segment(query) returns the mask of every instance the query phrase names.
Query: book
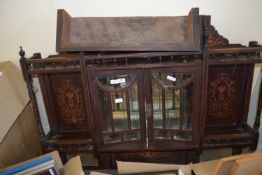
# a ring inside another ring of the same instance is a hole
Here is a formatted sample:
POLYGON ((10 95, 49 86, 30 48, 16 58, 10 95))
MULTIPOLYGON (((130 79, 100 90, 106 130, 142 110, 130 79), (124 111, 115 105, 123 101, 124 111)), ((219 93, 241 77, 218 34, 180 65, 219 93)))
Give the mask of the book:
POLYGON ((24 174, 22 175, 36 175, 40 174, 44 172, 49 172, 49 174, 54 175, 59 175, 59 174, 56 167, 53 165, 50 165, 40 168, 34 170, 24 174))
MULTIPOLYGON (((33 175, 57 175, 56 172, 54 168, 45 169, 46 169, 35 174, 33 174, 33 175)), ((32 175, 32 174, 31 175, 32 175)))
POLYGON ((60 171, 55 161, 54 160, 50 160, 50 161, 43 163, 33 167, 27 169, 23 171, 21 171, 15 174, 16 175, 29 175, 40 172, 40 171, 50 168, 54 167, 55 169, 56 174, 61 175, 60 171))
POLYGON ((47 157, 41 158, 31 162, 26 163, 21 165, 7 170, 0 173, 0 175, 11 175, 17 173, 21 171, 23 171, 30 168, 38 165, 49 161, 53 159, 49 156, 47 157))

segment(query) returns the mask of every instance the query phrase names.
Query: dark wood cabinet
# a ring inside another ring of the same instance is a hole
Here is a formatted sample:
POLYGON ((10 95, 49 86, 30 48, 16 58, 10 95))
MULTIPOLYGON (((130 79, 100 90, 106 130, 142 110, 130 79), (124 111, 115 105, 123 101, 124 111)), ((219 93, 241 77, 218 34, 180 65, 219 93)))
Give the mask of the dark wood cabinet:
POLYGON ((42 145, 45 151, 58 149, 65 160, 76 154, 80 154, 84 165, 90 168, 111 168, 116 166, 116 160, 179 163, 197 162, 202 151, 207 148, 232 147, 234 154, 240 153, 242 148, 246 146, 256 149, 258 137, 258 124, 254 129, 247 124, 247 119, 254 68, 254 64, 262 62, 260 54, 262 48, 256 43, 252 42, 250 47, 229 44, 228 40, 221 36, 210 23, 210 16, 198 15, 198 9, 192 9, 188 16, 181 17, 159 18, 146 17, 142 18, 72 18, 64 11, 58 11, 57 51, 60 53, 42 60, 39 53, 28 59, 24 57, 24 51, 20 50, 21 60, 21 66, 36 117, 39 124, 42 145), (33 87, 33 77, 38 77, 51 130, 46 136, 43 131, 33 87), (161 31, 156 35, 152 34, 157 31, 161 31), (105 29, 113 29, 111 33, 105 29))

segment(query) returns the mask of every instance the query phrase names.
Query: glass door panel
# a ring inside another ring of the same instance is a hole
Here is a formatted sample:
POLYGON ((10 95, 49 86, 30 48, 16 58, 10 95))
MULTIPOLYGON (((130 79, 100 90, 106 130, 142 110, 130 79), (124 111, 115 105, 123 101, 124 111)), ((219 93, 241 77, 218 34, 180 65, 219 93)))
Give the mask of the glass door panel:
POLYGON ((171 140, 171 132, 167 130, 155 130, 154 133, 154 139, 160 139, 171 140))
MULTIPOLYGON (((111 109, 109 105, 103 105, 103 109, 101 111, 102 113, 101 117, 103 122, 101 122, 102 127, 102 131, 105 132, 111 132, 112 130, 111 120, 110 116, 107 115, 111 113, 111 109)), ((111 100, 110 98, 110 94, 106 93, 101 91, 101 93, 103 97, 103 102, 106 104, 110 104, 111 100)))
POLYGON ((138 88, 137 83, 134 83, 134 86, 131 87, 128 93, 129 97, 129 105, 131 125, 131 129, 139 129, 140 127, 139 109, 139 107, 138 92, 138 88))
POLYGON ((157 140, 192 141, 192 115, 193 105, 192 101, 193 97, 193 78, 192 73, 188 72, 165 72, 163 71, 155 72, 151 71, 152 97, 152 102, 153 110, 152 114, 153 120, 153 139, 157 140))
POLYGON ((124 141, 130 141, 137 140, 141 139, 141 136, 139 131, 133 131, 135 132, 131 132, 124 134, 124 141))
POLYGON ((128 74, 121 74, 112 75, 104 73, 96 76, 94 81, 96 85, 95 90, 97 93, 99 98, 97 101, 101 100, 100 107, 98 112, 101 120, 99 120, 102 131, 102 141, 104 144, 121 143, 141 140, 142 137, 141 132, 141 126, 140 122, 141 118, 140 114, 139 89, 137 75, 132 73, 128 74))
POLYGON ((123 93, 111 93, 111 103, 112 113, 113 123, 115 131, 127 130, 128 128, 128 117, 127 110, 126 99, 126 95, 123 93))
POLYGON ((166 123, 166 128, 171 129, 177 129, 179 128, 179 124, 180 108, 180 90, 176 90, 172 89, 171 90, 165 89, 165 109, 166 123))
POLYGON ((158 85, 156 81, 153 81, 152 84, 152 93, 153 93, 152 97, 153 107, 154 123, 154 127, 157 128, 162 128, 163 124, 162 106, 162 98, 163 100, 162 94, 162 90, 161 86, 158 85))
POLYGON ((192 139, 192 131, 188 130, 186 131, 179 131, 181 132, 177 131, 174 131, 173 134, 173 140, 184 141, 191 141, 192 139))
POLYGON ((181 91, 181 95, 183 100, 182 99, 183 103, 183 106, 181 111, 182 117, 182 129, 192 129, 192 113, 190 109, 193 105, 192 101, 193 91, 193 85, 191 84, 186 88, 188 89, 184 89, 181 91))

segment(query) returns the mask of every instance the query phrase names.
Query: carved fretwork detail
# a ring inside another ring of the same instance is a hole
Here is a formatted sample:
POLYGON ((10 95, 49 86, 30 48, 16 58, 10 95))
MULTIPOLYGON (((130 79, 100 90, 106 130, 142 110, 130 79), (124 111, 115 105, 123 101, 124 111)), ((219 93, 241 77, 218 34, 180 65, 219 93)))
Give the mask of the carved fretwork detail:
POLYGON ((227 39, 220 35, 219 34, 215 28, 213 27, 215 26, 210 25, 209 29, 209 33, 208 42, 209 48, 224 48, 228 46, 229 44, 229 43, 228 39, 227 39))
POLYGON ((225 118, 233 114, 233 106, 235 102, 236 96, 236 81, 231 78, 229 74, 225 73, 219 73, 214 81, 210 81, 209 83, 208 96, 208 116, 212 118, 225 118))
POLYGON ((69 124, 76 124, 81 123, 84 119, 83 99, 82 96, 80 88, 74 85, 71 80, 67 80, 63 82, 62 86, 57 89, 58 103, 59 106, 61 110, 62 120, 69 124))

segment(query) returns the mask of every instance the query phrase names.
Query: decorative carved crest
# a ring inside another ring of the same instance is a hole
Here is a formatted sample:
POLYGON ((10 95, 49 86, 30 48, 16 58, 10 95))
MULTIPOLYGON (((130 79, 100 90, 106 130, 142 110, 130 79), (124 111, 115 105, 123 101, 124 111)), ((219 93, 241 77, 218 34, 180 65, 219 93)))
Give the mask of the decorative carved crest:
POLYGON ((233 113, 233 104, 235 103, 236 95, 236 81, 231 79, 229 74, 225 73, 219 73, 214 81, 210 81, 209 85, 208 94, 209 99, 208 100, 208 115, 209 117, 218 119, 219 118, 225 118, 229 116, 233 113))
POLYGON ((76 86, 69 80, 65 80, 62 85, 62 86, 57 89, 58 95, 58 103, 62 113, 62 120, 69 124, 77 124, 83 121, 84 120, 83 115, 84 117, 83 106, 83 100, 80 88, 76 86))
POLYGON ((216 29, 215 30, 214 26, 210 25, 209 30, 208 42, 209 48, 214 48, 212 49, 219 48, 224 48, 229 45, 229 43, 228 39, 227 39, 220 35, 216 29))

